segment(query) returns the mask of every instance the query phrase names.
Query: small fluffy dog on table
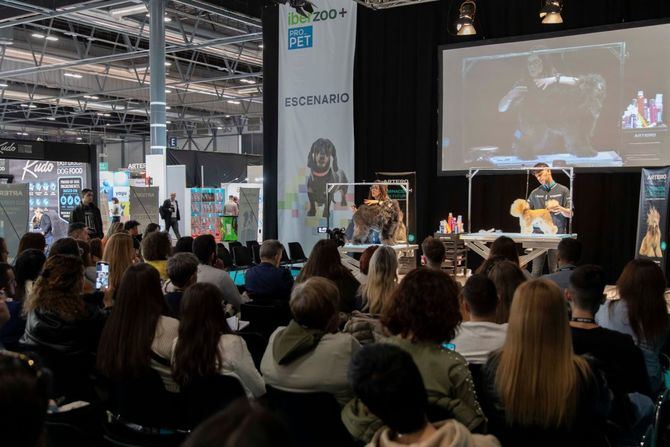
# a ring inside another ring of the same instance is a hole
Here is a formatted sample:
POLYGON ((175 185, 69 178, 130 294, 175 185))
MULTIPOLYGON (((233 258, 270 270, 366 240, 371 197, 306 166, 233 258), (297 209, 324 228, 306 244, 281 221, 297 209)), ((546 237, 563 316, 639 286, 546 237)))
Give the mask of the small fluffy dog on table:
POLYGON ((655 207, 651 206, 647 214, 647 228, 646 233, 642 241, 639 252, 640 255, 648 257, 662 257, 661 242, 660 219, 660 215, 658 211, 655 207))
POLYGON ((533 227, 536 226, 545 234, 556 234, 559 230, 553 222, 551 214, 549 210, 559 205, 556 200, 546 200, 546 208, 531 210, 528 202, 524 199, 517 199, 511 204, 510 213, 513 217, 519 218, 520 228, 521 234, 528 234, 533 233, 533 227))

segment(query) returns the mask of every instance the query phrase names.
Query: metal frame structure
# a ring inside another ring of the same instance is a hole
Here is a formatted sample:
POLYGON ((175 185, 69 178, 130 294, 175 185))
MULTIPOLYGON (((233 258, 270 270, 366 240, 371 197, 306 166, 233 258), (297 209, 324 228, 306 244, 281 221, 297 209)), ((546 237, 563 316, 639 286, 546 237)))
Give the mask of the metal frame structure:
MULTIPOLYGON (((556 168, 552 167, 529 167, 525 168, 498 169, 492 168, 470 168, 466 176, 468 180, 468 212, 467 217, 468 233, 472 233, 472 221, 471 217, 472 199, 472 179, 481 171, 505 172, 509 174, 513 172, 524 171, 526 172, 526 197, 528 197, 529 179, 531 171, 539 171, 548 169, 552 171, 562 171, 569 179, 570 203, 574 208, 573 195, 574 168, 570 167, 560 167, 556 168)), ((569 218, 568 227, 568 234, 572 234, 572 218, 569 218)))
MULTIPOLYGON (((123 139, 139 139, 149 136, 150 34, 149 0, 95 0, 76 2, 54 9, 35 6, 24 0, 6 0, 3 4, 24 13, 0 20, 0 30, 12 30, 13 45, 0 45, 0 135, 8 138, 77 141, 93 143, 123 139)), ((194 138, 225 134, 240 134, 262 128, 262 28, 260 19, 229 11, 202 0, 165 0, 166 128, 170 136, 194 138)))
POLYGON ((423 3, 433 2, 439 0, 355 0, 357 3, 375 10, 387 9, 396 7, 405 6, 410 6, 423 3))

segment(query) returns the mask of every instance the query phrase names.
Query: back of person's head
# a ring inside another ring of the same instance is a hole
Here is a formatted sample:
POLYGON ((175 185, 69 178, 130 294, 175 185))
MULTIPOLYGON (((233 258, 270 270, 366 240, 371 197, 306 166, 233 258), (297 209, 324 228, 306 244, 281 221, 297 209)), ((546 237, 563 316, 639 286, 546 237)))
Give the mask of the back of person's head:
POLYGON ((69 224, 68 229, 67 235, 71 237, 75 237, 76 238, 80 232, 86 231, 86 226, 87 225, 82 222, 73 222, 69 224))
POLYGON ((496 322, 502 324, 508 321, 515 291, 519 285, 526 281, 526 277, 520 267, 513 261, 502 260, 491 265, 488 271, 488 276, 494 283, 498 297, 498 309, 496 317, 496 322))
POLYGON ((37 309, 57 314, 61 318, 67 320, 75 320, 84 314, 85 310, 84 302, 80 295, 82 291, 84 282, 84 266, 80 256, 60 255, 49 256, 45 263, 41 275, 37 280, 30 295, 26 298, 24 306, 24 313, 27 314, 37 309))
POLYGON ((7 243, 3 237, 0 237, 0 261, 5 262, 6 262, 9 254, 7 243))
POLYGON ((444 244, 439 240, 431 236, 427 236, 424 240, 421 245, 422 251, 427 260, 431 263, 435 265, 439 265, 443 262, 446 252, 444 244))
POLYGON ((224 269, 229 270, 233 265, 233 261, 232 256, 229 251, 223 243, 216 243, 216 257, 223 263, 224 269))
POLYGON ((519 258, 518 253, 517 246, 513 239, 506 236, 500 236, 493 242, 490 248, 490 252, 489 257, 502 257, 519 265, 519 258))
POLYGON ((406 434, 416 432, 422 429, 427 423, 426 413, 428 405, 428 400, 422 377, 410 354, 398 347, 390 344, 379 343, 365 346, 355 354, 349 366, 348 378, 354 392, 371 412, 381 419, 383 423, 396 433, 406 434))
POLYGON ((167 260, 172 253, 172 247, 169 235, 165 232, 156 231, 149 234, 144 238, 142 239, 141 246, 141 250, 143 258, 148 261, 154 261, 167 260))
POLYGON ((259 254, 261 259, 269 260, 273 260, 276 256, 281 254, 284 248, 280 241, 273 239, 264 240, 259 249, 259 254))
POLYGON ((185 385, 191 382, 194 378, 216 374, 223 361, 219 348, 219 339, 222 334, 228 334, 233 333, 228 325, 223 305, 224 297, 219 288, 210 283, 196 283, 187 288, 180 303, 180 320, 178 341, 175 347, 173 365, 173 376, 178 384, 185 385))
POLYGON ((389 305, 384 308, 381 318, 382 324, 394 335, 399 335, 417 342, 441 343, 450 341, 454 338, 456 330, 462 319, 459 306, 459 286, 447 273, 430 269, 415 269, 407 274, 400 283, 391 298, 389 305))
POLYGON ((364 250, 361 255, 359 261, 359 269, 361 273, 367 275, 369 271, 370 260, 375 251, 379 248, 379 245, 371 245, 364 250))
POLYGON ((13 297, 14 293, 14 285, 12 281, 16 281, 15 280, 14 268, 9 264, 5 262, 0 262, 0 290, 4 292, 8 297, 13 297))
POLYGON ((120 222, 113 222, 109 224, 108 231, 107 230, 106 237, 107 239, 113 235, 114 234, 125 231, 124 228, 124 224, 120 222))
POLYGON ((665 298, 666 281, 662 269, 653 261, 646 259, 634 259, 627 264, 616 283, 619 296, 627 305, 629 323, 635 334, 639 339, 653 344, 657 342, 666 335, 668 326, 668 315, 665 298))
POLYGON ((231 404, 224 410, 212 416, 197 427, 186 440, 181 447, 290 447, 290 436, 285 426, 272 413, 256 402, 241 398, 231 404))
POLYGON ((211 264, 213 255, 216 253, 216 247, 217 249, 216 241, 213 235, 207 234, 196 237, 193 243, 193 252, 201 263, 207 265, 211 264))
POLYGON ((5 351, 0 351, 0 415, 0 431, 3 441, 3 445, 19 447, 40 447, 46 445, 44 438, 44 424, 47 412, 51 381, 48 372, 40 367, 37 359, 21 354, 5 351))
POLYGON ((89 241, 89 246, 91 254, 93 260, 102 260, 103 254, 103 249, 102 240, 99 238, 94 238, 89 241))
POLYGON ((123 229, 128 232, 140 226, 139 222, 135 220, 127 220, 123 225, 123 229))
POLYGON ((143 238, 147 236, 149 234, 153 232, 161 230, 160 229, 160 225, 156 223, 152 222, 148 224, 147 224, 145 228, 145 230, 143 234, 143 238))
POLYGON ((567 263, 575 265, 579 262, 581 258, 582 246, 581 242, 576 239, 570 238, 565 238, 560 241, 557 248, 558 252, 558 257, 563 263, 567 263))
POLYGON ((96 265, 92 261, 90 249, 90 245, 88 242, 81 240, 76 240, 79 249, 80 255, 85 267, 90 267, 88 266, 96 265))
POLYGON ((329 239, 322 239, 315 244, 308 259, 297 278, 295 282, 301 282, 313 276, 321 276, 329 279, 334 280, 349 276, 353 276, 346 267, 342 266, 341 257, 336 242, 329 239))
POLYGON ((100 371, 108 378, 129 377, 138 377, 146 373, 150 367, 151 347, 156 331, 156 326, 160 317, 168 311, 161 288, 160 277, 156 269, 144 262, 128 267, 123 275, 115 297, 115 303, 104 327, 100 341, 97 358, 97 364, 100 371))
POLYGON ((290 307, 294 320, 299 324, 310 329, 317 329, 329 331, 334 329, 333 324, 336 324, 338 315, 337 308, 337 304, 339 301, 339 292, 337 286, 331 281, 322 277, 313 277, 295 285, 290 298, 290 307))
POLYGON ((390 246, 379 246, 381 247, 373 253, 370 263, 367 282, 361 288, 363 298, 366 302, 365 306, 370 313, 375 314, 381 313, 383 308, 389 301, 391 295, 395 289, 397 284, 397 273, 398 265, 396 252, 390 246))
POLYGON ((191 253, 177 253, 167 260, 167 273, 169 278, 174 285, 180 288, 184 288, 197 273, 199 262, 196 256, 191 253))
POLYGON ((28 249, 19 254, 15 261, 15 273, 17 285, 17 289, 16 298, 20 300, 25 299, 25 291, 26 281, 36 281, 39 276, 46 261, 46 256, 43 250, 35 249, 28 249))
POLYGON ((46 240, 44 235, 40 233, 34 233, 30 232, 26 233, 21 237, 17 251, 17 256, 21 254, 24 251, 30 249, 36 249, 44 252, 46 245, 46 240))
POLYGON ((605 299, 604 294, 604 289, 607 283, 605 274, 602 268, 596 265, 585 265, 577 268, 572 272, 569 281, 569 294, 572 300, 573 306, 584 310, 596 312, 605 299))
POLYGON ((463 296, 473 316, 482 317, 496 314, 498 303, 498 298, 495 286, 492 280, 483 274, 474 274, 466 282, 463 289, 463 296))
POLYGON ((77 240, 70 237, 66 237, 57 240, 50 246, 48 258, 58 255, 68 255, 72 256, 81 257, 81 254, 77 240))
POLYGON ((495 386, 504 406, 507 422, 524 426, 533 425, 546 428, 570 426, 574 420, 582 380, 591 373, 585 359, 574 355, 565 301, 558 286, 550 280, 536 279, 520 285, 515 294, 510 315, 506 338, 499 356, 499 364, 495 374, 495 386))
POLYGON ((181 236, 177 241, 173 250, 173 254, 180 253, 193 253, 193 246, 194 238, 190 236, 181 236))
POLYGON ((119 286, 123 274, 128 267, 133 264, 135 257, 135 251, 133 247, 133 238, 127 233, 116 233, 110 237, 105 246, 102 261, 109 263, 109 291, 113 293, 119 286))

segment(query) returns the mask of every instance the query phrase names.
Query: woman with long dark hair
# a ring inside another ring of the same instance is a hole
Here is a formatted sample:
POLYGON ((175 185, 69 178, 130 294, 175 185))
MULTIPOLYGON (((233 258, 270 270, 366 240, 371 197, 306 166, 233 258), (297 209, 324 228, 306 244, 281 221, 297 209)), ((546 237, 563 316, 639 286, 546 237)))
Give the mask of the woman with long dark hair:
POLYGON ((574 354, 568 320, 567 307, 559 288, 551 281, 538 279, 524 283, 516 291, 512 305, 505 343, 501 349, 492 353, 483 370, 483 384, 482 403, 489 422, 489 432, 499 438, 503 445, 590 446, 603 445, 604 436, 602 430, 609 408, 610 393, 599 374, 585 358, 574 354))
POLYGON ((500 324, 507 323, 509 317, 513 299, 515 292, 519 285, 526 281, 526 276, 516 263, 511 261, 499 259, 498 262, 491 264, 490 268, 485 274, 494 282, 499 300, 496 312, 496 323, 500 324))
POLYGON ((662 374, 659 355, 668 338, 670 324, 665 297, 666 280, 662 270, 655 262, 645 259, 634 259, 626 265, 616 284, 618 293, 620 299, 611 301, 607 304, 600 307, 595 317, 596 323, 602 327, 631 335, 644 354, 651 385, 654 392, 660 388, 662 381, 662 374))
POLYGON ((98 349, 97 364, 98 368, 107 378, 114 379, 139 378, 149 373, 152 368, 160 374, 168 391, 177 391, 178 389, 171 376, 170 363, 172 344, 178 333, 179 321, 168 316, 168 309, 163 295, 158 271, 148 264, 140 263, 128 267, 121 279, 115 298, 115 303, 102 333, 98 349))
POLYGON ((340 295, 340 303, 338 310, 344 312, 350 312, 355 309, 356 294, 360 284, 349 270, 342 264, 340 254, 337 245, 334 240, 325 239, 317 241, 307 261, 296 279, 296 283, 301 283, 312 277, 317 276, 323 277, 331 280, 337 285, 340 295))
POLYGON ((197 283, 187 288, 181 300, 179 334, 173 345, 173 377, 179 385, 186 386, 196 378, 218 374, 234 376, 239 379, 248 396, 257 398, 265 393, 265 385, 262 377, 254 365, 253 360, 245 342, 240 336, 234 334, 228 325, 222 304, 224 300, 222 292, 214 285, 207 283, 197 283))

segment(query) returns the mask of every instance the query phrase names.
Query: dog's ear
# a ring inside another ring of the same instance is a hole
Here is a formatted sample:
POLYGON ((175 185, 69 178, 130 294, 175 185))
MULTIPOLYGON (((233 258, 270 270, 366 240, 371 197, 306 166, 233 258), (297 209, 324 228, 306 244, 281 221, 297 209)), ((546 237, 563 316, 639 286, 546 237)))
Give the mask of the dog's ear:
POLYGON ((333 171, 337 172, 339 171, 337 155, 335 146, 331 143, 332 155, 332 167, 333 171))
POLYGON ((310 151, 308 155, 308 161, 307 166, 310 170, 316 168, 315 152, 316 144, 312 144, 310 151))

